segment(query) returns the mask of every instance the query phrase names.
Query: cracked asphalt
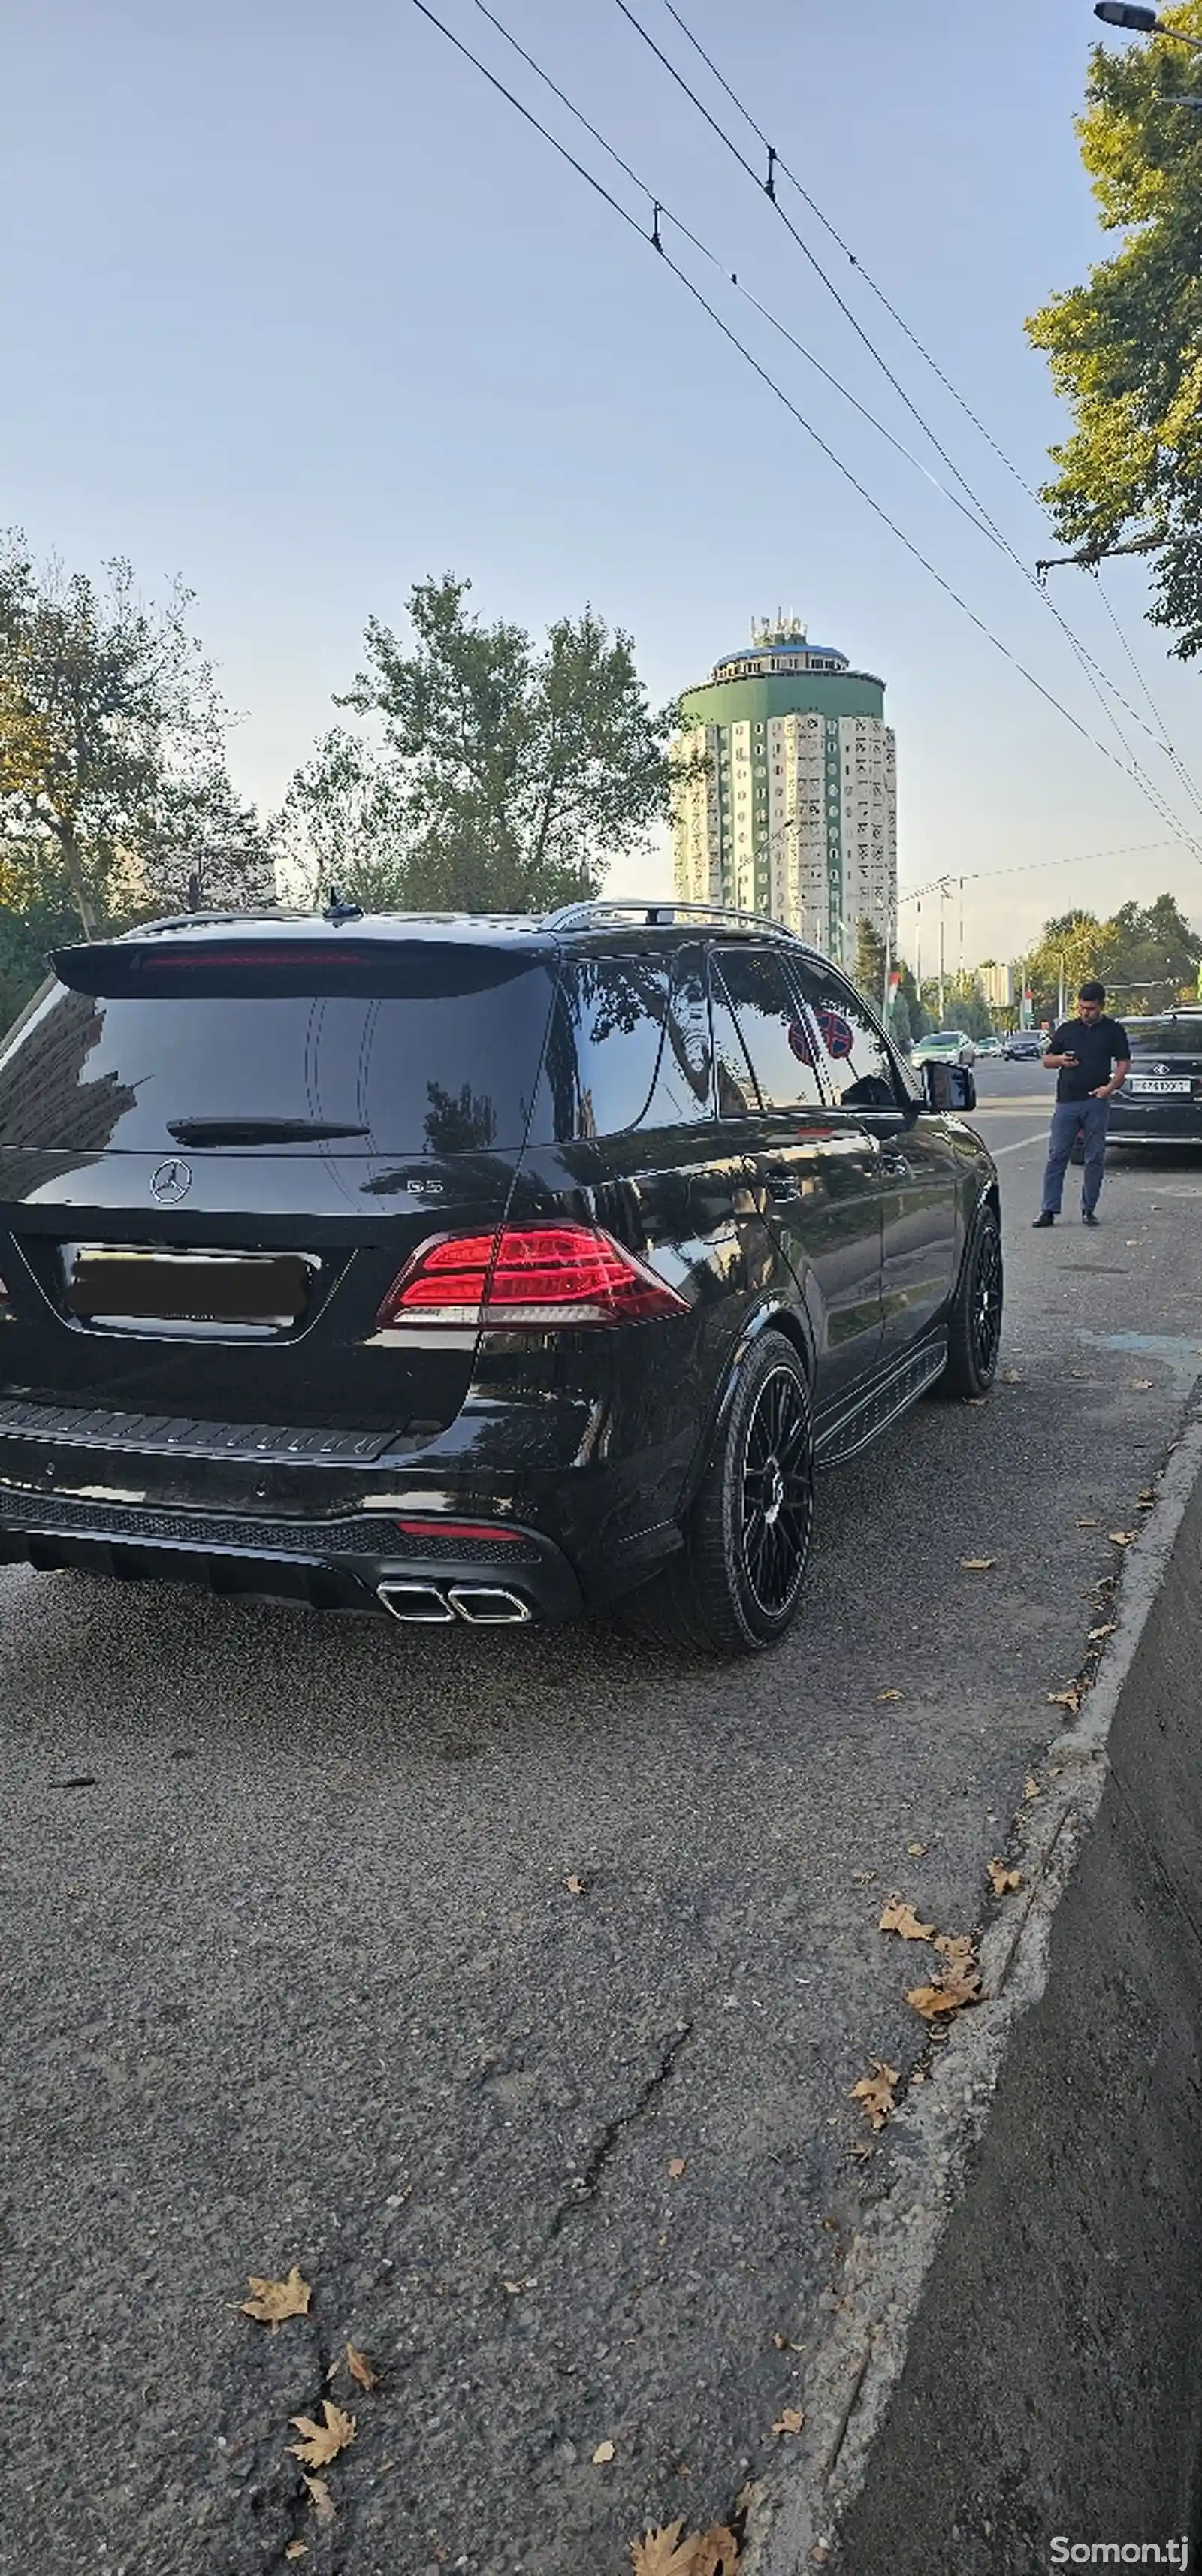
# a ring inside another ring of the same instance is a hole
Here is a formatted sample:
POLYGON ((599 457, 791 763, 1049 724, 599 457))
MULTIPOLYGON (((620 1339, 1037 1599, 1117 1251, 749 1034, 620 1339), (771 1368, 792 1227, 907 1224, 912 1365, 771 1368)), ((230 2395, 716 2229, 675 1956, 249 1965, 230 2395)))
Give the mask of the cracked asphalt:
POLYGON ((0 1792, 4 1805, 3 2386, 11 2458, 0 2527, 4 2576, 273 2576, 297 2543, 312 2575, 616 2576, 642 2523, 728 2515, 746 2481, 778 2474, 789 2438, 771 2434, 839 2291, 841 2246, 892 2168, 888 2131, 873 2151, 848 2089, 878 2056, 908 2073, 927 2037, 902 2000, 912 1957, 874 1928, 893 1887, 952 1931, 983 1919, 986 1870, 1059 1717, 1047 1697, 1078 1671, 1116 1546, 1202 1372, 1202 1159, 1115 1162, 1096 1237, 1072 1223, 1032 1237, 1050 1085, 1026 1066, 982 1069, 980 1127, 1002 1159, 1010 1297, 1002 1383, 986 1409, 925 1402, 883 1446, 825 1481, 807 1614, 776 1655, 731 1669, 655 1657, 602 1624, 533 1637, 400 1630, 12 1569, 0 1574, 0 1792), (356 2414, 357 2438, 327 2472, 337 2517, 321 2525, 285 2446, 327 2393, 356 2414), (249 2277, 296 2263, 315 2287, 311 2314, 270 2332, 237 2312, 249 2277), (349 2336, 384 2375, 371 2395, 330 2374, 349 2336))

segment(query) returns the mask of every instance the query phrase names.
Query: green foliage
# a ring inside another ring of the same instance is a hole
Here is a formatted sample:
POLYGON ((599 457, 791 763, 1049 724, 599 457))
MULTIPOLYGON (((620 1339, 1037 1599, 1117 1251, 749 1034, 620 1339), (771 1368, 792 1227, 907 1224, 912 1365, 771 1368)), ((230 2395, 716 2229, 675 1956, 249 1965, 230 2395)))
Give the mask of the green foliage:
MULTIPOLYGON (((1091 57, 1086 109, 1077 129, 1105 229, 1126 235, 1115 255, 1093 268, 1087 284, 1057 293, 1026 325, 1032 342, 1047 354, 1054 385, 1074 415, 1074 434, 1051 452, 1060 473, 1047 490, 1061 540, 1088 564, 1116 551, 1147 554, 1154 587, 1153 620, 1174 632, 1174 653, 1187 660, 1202 651, 1202 112, 1176 101, 1199 91, 1199 56, 1170 42, 1154 41, 1119 52, 1098 47, 1091 57)), ((1202 38, 1202 0, 1184 0, 1160 13, 1165 23, 1202 38)))
POLYGON ((905 1002, 911 1038, 916 1043, 931 1030, 933 1021, 924 1004, 912 971, 902 960, 898 958, 899 982, 899 998, 905 1002))
POLYGON ((253 817, 236 804, 225 764, 225 716, 211 669, 187 627, 191 595, 177 584, 157 610, 138 599, 128 562, 110 562, 102 584, 53 564, 39 571, 19 530, 0 539, 0 901, 36 912, 72 904, 88 936, 104 922, 186 903, 189 878, 195 875, 222 899, 256 900, 274 888, 270 861, 253 817))
POLYGON ((24 912, 0 905, 0 1034, 6 1032, 47 973, 46 956, 51 947, 77 939, 80 924, 68 905, 60 910, 44 907, 24 912))
POLYGON ((1079 909, 1049 920, 1026 962, 1027 980, 1033 991, 1036 1020, 1055 1015, 1062 975, 1067 1005, 1072 1008, 1080 982, 1095 976, 1106 984, 1111 1006, 1117 1014, 1154 1009, 1197 990, 1202 941, 1190 928, 1174 898, 1166 892, 1145 908, 1129 901, 1110 919, 1101 923, 1094 914, 1079 909))
POLYGON ((669 748, 680 714, 675 704, 653 712, 635 670, 631 638, 608 630, 591 609, 554 623, 541 652, 522 628, 503 621, 486 627, 465 609, 469 583, 449 575, 417 584, 406 603, 416 642, 408 651, 389 627, 372 617, 365 632, 365 667, 337 703, 353 710, 372 729, 367 737, 336 727, 292 782, 281 820, 292 859, 359 900, 405 908, 532 911, 597 892, 608 861, 641 845, 654 821, 668 817, 673 781, 681 775, 669 748))
POLYGON ((872 1008, 879 1013, 883 1006, 885 963, 885 941, 868 917, 863 917, 856 924, 857 946, 853 973, 856 985, 872 1008))

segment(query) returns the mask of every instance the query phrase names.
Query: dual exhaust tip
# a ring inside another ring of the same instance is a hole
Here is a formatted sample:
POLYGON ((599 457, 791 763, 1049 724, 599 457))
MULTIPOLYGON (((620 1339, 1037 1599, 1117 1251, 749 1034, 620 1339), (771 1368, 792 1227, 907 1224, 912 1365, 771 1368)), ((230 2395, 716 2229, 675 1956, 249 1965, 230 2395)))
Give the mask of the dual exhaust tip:
POLYGON ((457 1618, 470 1625, 514 1624, 529 1623, 532 1616, 529 1606, 517 1595, 503 1588, 471 1585, 440 1586, 423 1582, 383 1582, 376 1588, 381 1605, 398 1621, 411 1624, 453 1624, 457 1618))

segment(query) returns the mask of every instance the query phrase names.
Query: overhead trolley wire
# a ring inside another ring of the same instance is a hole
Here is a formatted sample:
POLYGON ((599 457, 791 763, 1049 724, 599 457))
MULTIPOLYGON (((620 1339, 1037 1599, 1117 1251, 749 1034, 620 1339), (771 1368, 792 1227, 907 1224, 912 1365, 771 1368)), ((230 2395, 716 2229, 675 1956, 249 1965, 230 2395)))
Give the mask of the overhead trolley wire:
POLYGON ((424 0, 411 0, 411 4, 639 238, 650 246, 710 320, 866 505, 995 649, 1077 733, 1125 775, 1135 780, 1179 838, 1190 838, 1133 761, 1124 762, 1031 671, 937 569, 816 428, 665 247, 657 220, 649 234, 620 200, 424 0))

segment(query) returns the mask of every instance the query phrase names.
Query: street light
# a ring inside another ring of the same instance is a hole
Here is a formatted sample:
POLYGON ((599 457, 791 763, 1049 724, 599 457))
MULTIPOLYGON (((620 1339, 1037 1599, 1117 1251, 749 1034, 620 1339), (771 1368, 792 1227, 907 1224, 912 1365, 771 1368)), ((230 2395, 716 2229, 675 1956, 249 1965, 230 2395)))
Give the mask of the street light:
POLYGON ((1154 8, 1134 4, 1134 0, 1094 0, 1094 14, 1100 21, 1129 31, 1160 36, 1181 42, 1195 50, 1202 51, 1202 40, 1185 34, 1163 22, 1154 8))

